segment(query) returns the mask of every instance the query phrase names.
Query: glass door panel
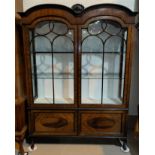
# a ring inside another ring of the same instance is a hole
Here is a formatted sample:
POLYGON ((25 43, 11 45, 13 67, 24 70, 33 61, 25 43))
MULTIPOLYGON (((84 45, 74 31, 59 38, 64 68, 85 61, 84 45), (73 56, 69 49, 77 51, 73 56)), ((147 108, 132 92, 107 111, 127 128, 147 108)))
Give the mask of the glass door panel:
POLYGON ((34 103, 37 104, 44 104, 42 103, 51 104, 73 104, 74 102, 74 50, 74 46, 73 42, 74 34, 73 30, 68 28, 66 24, 60 22, 54 21, 45 21, 39 23, 34 30, 30 31, 30 39, 31 43, 30 47, 31 51, 32 78, 33 89, 34 103))
POLYGON ((102 71, 102 63, 103 55, 101 54, 83 53, 82 58, 82 72, 81 76, 82 84, 82 103, 91 104, 95 104, 93 103, 100 104, 101 102, 101 91, 102 71), (99 91, 96 91, 97 90, 99 91))
POLYGON ((72 103, 73 105, 74 99, 74 69, 73 58, 73 54, 71 53, 66 54, 62 54, 54 53, 54 77, 55 95, 55 102, 56 104, 63 103, 72 103))
POLYGON ((52 101, 53 95, 53 90, 51 88, 53 87, 52 78, 52 58, 51 54, 46 54, 48 53, 44 54, 37 53, 35 54, 36 64, 36 73, 35 78, 37 86, 37 96, 34 102, 37 103, 53 103, 53 99, 52 101))
POLYGON ((125 67, 126 47, 127 31, 118 24, 109 20, 98 20, 89 24, 87 29, 82 29, 82 47, 81 60, 82 58, 81 65, 81 85, 82 83, 81 92, 81 104, 122 104, 123 96, 125 67))

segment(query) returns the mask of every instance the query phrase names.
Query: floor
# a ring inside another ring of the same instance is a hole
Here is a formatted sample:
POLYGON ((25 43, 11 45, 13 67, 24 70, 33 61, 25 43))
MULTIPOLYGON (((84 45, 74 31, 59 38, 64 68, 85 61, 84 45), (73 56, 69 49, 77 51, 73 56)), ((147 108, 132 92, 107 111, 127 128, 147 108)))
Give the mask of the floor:
MULTIPOLYGON (((31 152, 28 149, 29 144, 25 143, 24 144, 25 151, 29 151, 29 155, 139 155, 139 140, 137 136, 133 133, 133 125, 135 122, 135 120, 133 118, 130 124, 129 122, 128 139, 128 145, 130 149, 130 151, 129 153, 125 153, 121 151, 119 146, 113 145, 93 144, 36 144, 37 148, 36 150, 31 152)), ((17 155, 18 155, 17 151, 16 154, 17 155)))
POLYGON ((129 119, 128 130, 128 145, 130 149, 131 155, 139 155, 139 139, 138 134, 137 136, 134 132, 133 133, 134 129, 137 119, 138 118, 133 116, 132 118, 130 115, 129 119))
MULTIPOLYGON (((114 145, 93 145, 75 144, 42 144, 37 144, 37 150, 34 151, 29 153, 31 155, 124 155, 124 154, 120 149, 120 148, 114 145)), ((131 153, 125 153, 125 155, 131 155, 131 153)), ((28 149, 25 146, 26 150, 28 149)))

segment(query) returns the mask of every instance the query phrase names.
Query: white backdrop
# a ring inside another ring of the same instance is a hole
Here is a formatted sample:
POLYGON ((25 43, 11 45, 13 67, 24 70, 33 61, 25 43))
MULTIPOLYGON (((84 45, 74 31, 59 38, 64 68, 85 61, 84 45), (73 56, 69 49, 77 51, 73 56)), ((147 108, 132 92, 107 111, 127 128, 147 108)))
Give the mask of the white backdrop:
POLYGON ((138 9, 138 0, 96 0, 98 1, 92 0, 23 0, 23 11, 25 11, 30 8, 36 5, 43 4, 57 4, 64 5, 70 7, 74 6, 72 5, 79 3, 77 4, 82 4, 85 8, 90 6, 93 5, 100 4, 109 3, 122 5, 126 7, 127 7, 133 11, 137 11, 138 9))

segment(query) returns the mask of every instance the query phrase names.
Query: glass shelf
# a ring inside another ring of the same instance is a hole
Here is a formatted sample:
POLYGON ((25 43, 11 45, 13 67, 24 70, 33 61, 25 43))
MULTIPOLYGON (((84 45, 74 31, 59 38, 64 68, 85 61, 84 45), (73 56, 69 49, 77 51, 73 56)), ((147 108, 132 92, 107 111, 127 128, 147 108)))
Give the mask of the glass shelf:
MULTIPOLYGON (((72 73, 54 73, 54 79, 74 79, 74 74, 72 73)), ((95 73, 97 74, 82 74, 81 78, 84 79, 102 79, 102 74, 98 73, 99 74, 95 73)), ((118 74, 110 73, 112 74, 108 73, 110 74, 105 74, 103 75, 103 79, 124 79, 124 77, 120 77, 120 75, 118 74)), ((52 79, 52 73, 41 73, 36 75, 38 79, 52 79)), ((34 76, 34 75, 35 74, 31 75, 34 76)))
MULTIPOLYGON (((38 54, 53 54, 51 53, 58 54, 63 54, 61 53, 66 54, 74 54, 74 52, 68 51, 69 52, 65 51, 67 52, 63 51, 52 51, 54 52, 50 51, 35 51, 30 53, 35 54, 35 53, 38 54)), ((85 54, 89 53, 92 54, 105 54, 103 53, 108 54, 118 54, 119 55, 123 53, 124 54, 126 54, 124 50, 123 52, 118 51, 112 52, 114 51, 106 51, 102 52, 94 51, 95 52, 87 51, 83 51, 80 53, 85 54)))
POLYGON ((82 51, 82 54, 105 54, 103 53, 108 54, 115 54, 119 55, 123 54, 121 53, 126 54, 124 50, 123 52, 118 51, 112 52, 114 51, 107 51, 101 52, 93 51, 95 52, 86 51, 82 51))
MULTIPOLYGON (((72 73, 54 73, 54 79, 74 79, 74 74, 72 73)), ((52 78, 52 73, 40 73, 36 75, 38 79, 52 79, 53 77, 52 78)), ((33 76, 35 76, 34 73, 33 76)))
MULTIPOLYGON (((87 74, 82 74, 81 78, 84 79, 102 79, 102 74, 101 73, 97 73, 89 74, 91 73, 87 74)), ((120 77, 120 75, 118 74, 112 73, 108 73, 110 74, 105 74, 103 75, 103 79, 124 79, 124 77, 120 77)))
POLYGON ((63 54, 61 53, 66 54, 74 54, 74 52, 68 51, 64 52, 66 51, 52 51, 54 52, 50 51, 33 51, 35 52, 31 52, 31 54, 36 54, 34 53, 39 54, 53 54, 51 53, 58 54, 63 54))

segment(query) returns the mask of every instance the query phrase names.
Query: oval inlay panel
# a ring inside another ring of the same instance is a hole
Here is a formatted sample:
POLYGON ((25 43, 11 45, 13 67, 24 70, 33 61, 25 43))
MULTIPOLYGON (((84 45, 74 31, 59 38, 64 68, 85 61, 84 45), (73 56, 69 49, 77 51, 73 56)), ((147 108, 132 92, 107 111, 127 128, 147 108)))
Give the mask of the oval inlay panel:
POLYGON ((68 125, 68 121, 66 119, 62 118, 58 117, 60 118, 53 118, 50 120, 45 120, 42 122, 40 123, 44 126, 50 128, 60 128, 65 126, 68 125))
POLYGON ((111 119, 104 117, 96 117, 91 119, 90 119, 87 121, 88 125, 94 128, 100 129, 104 129, 113 127, 115 123, 116 122, 112 119, 111 119))

